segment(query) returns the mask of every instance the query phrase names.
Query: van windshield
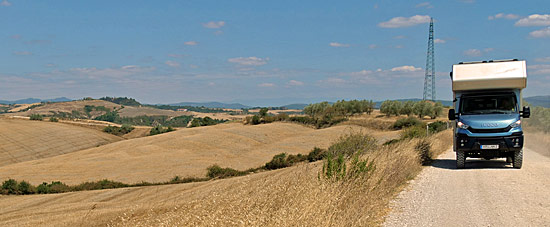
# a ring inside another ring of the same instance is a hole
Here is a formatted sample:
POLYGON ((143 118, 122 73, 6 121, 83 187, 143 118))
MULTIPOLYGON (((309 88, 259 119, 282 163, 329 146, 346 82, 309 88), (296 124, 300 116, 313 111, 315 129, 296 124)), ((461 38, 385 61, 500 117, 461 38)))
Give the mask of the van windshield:
POLYGON ((517 112, 517 108, 515 96, 512 94, 502 94, 500 95, 473 95, 463 96, 461 99, 461 114, 508 114, 517 112))

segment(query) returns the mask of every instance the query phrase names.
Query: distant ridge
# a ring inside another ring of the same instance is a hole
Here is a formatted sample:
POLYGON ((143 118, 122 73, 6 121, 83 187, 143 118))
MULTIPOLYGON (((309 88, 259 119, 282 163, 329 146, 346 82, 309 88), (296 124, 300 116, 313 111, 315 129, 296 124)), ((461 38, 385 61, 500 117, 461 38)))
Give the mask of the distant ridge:
POLYGON ((44 99, 31 98, 16 100, 14 101, 0 100, 0 104, 27 104, 43 102, 61 102, 74 101, 71 99, 69 99, 65 97, 58 97, 60 98, 48 99, 44 99))
POLYGON ((169 104, 167 105, 174 106, 186 106, 201 107, 214 108, 218 108, 237 109, 250 108, 250 106, 248 106, 238 103, 233 103, 227 104, 229 103, 213 102, 206 102, 202 103, 198 102, 182 102, 178 103, 169 104))
POLYGON ((550 108, 550 95, 545 95, 547 96, 537 96, 527 97, 523 99, 530 104, 532 106, 539 106, 547 108, 550 108))

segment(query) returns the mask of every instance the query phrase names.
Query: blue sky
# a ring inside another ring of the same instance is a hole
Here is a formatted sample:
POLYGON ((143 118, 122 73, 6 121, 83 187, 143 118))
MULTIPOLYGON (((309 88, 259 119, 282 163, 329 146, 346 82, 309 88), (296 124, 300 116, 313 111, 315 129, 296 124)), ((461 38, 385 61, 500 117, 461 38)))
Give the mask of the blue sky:
POLYGON ((437 79, 437 98, 449 100, 451 96, 449 74, 452 65, 461 61, 520 58, 528 61, 528 85, 524 96, 550 95, 550 1, 543 0, 525 1, 484 1, 476 0, 416 1, 204 1, 46 1, 0 0, 1 41, 0 52, 0 99, 9 100, 32 97, 49 98, 64 96, 75 99, 84 97, 123 96, 133 97, 145 103, 171 103, 185 101, 206 101, 239 102, 250 105, 277 105, 353 98, 378 100, 422 97, 429 21, 430 16, 435 20, 435 48, 437 79))

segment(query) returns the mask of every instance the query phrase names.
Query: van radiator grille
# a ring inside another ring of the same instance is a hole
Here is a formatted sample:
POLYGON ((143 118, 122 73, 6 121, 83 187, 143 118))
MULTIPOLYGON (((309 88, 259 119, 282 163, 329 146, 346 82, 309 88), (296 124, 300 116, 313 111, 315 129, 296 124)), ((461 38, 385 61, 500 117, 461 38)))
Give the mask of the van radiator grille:
POLYGON ((505 128, 491 129, 482 129, 468 128, 469 131, 473 133, 497 133, 506 132, 510 131, 511 127, 509 126, 505 128))

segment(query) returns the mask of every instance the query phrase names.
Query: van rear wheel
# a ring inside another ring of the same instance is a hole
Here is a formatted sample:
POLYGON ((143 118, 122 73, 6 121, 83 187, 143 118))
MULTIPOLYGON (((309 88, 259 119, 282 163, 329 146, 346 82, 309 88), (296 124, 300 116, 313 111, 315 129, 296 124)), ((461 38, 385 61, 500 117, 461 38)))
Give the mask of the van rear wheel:
POLYGON ((465 152, 463 151, 457 151, 456 154, 456 167, 457 169, 461 169, 465 168, 465 160, 466 162, 465 152))
POLYGON ((517 169, 521 169, 522 168, 523 156, 523 148, 522 150, 514 152, 513 163, 512 162, 513 167, 517 169))

